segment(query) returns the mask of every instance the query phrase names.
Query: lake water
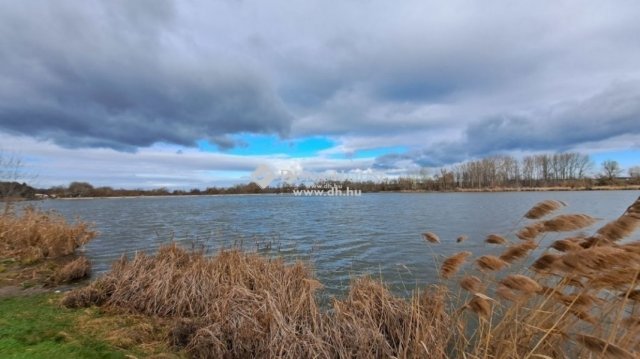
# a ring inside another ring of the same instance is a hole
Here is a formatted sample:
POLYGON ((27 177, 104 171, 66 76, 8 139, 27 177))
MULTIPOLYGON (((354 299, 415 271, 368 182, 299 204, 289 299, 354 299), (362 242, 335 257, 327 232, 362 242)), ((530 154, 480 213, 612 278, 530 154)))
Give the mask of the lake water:
POLYGON ((243 248, 285 256, 286 260, 301 259, 310 261, 318 277, 325 285, 327 294, 341 294, 353 276, 368 274, 385 279, 397 293, 406 293, 416 286, 438 282, 435 258, 441 259, 461 250, 470 250, 476 255, 501 252, 501 248, 482 242, 487 234, 493 233, 511 236, 524 222, 522 215, 537 202, 547 199, 563 200, 570 205, 557 213, 586 213, 602 220, 585 232, 590 232, 606 221, 616 218, 640 195, 640 191, 585 191, 579 192, 444 193, 396 193, 364 194, 359 197, 297 197, 285 195, 237 195, 184 197, 53 200, 40 202, 39 206, 45 209, 54 209, 71 219, 78 218, 95 223, 99 236, 86 246, 86 255, 91 259, 98 274, 109 269, 110 263, 124 253, 131 254, 137 251, 153 252, 157 247, 175 240, 188 246, 205 247, 212 253, 218 248, 242 244, 243 248), (424 231, 432 231, 440 236, 442 244, 429 245, 420 237, 424 231), (462 233, 470 238, 460 245, 455 241, 462 233))

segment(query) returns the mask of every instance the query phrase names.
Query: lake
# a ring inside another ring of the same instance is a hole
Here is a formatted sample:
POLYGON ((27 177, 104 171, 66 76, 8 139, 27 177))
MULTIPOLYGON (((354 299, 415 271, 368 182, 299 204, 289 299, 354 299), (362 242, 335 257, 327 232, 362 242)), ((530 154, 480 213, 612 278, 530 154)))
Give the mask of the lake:
MULTIPOLYGON (((547 199, 558 199, 569 204, 557 213, 584 213, 601 219, 584 232, 589 233, 604 223, 619 216, 640 195, 640 191, 583 191, 576 192, 441 193, 392 193, 364 194, 359 197, 297 197, 290 195, 244 195, 53 200, 41 201, 38 205, 44 209, 55 209, 70 219, 78 218, 95 223, 99 236, 86 246, 85 253, 92 260, 96 274, 109 270, 111 262, 122 255, 142 251, 153 252, 158 246, 175 241, 197 248, 205 248, 211 253, 222 247, 241 246, 246 249, 282 256, 288 260, 301 259, 311 263, 318 277, 326 287, 325 294, 342 294, 353 276, 368 274, 385 279, 397 293, 407 293, 416 286, 438 282, 436 260, 462 250, 468 250, 477 255, 501 252, 502 247, 483 243, 485 236, 494 233, 515 238, 514 233, 524 223, 523 214, 537 202, 547 199), (440 235, 442 244, 427 244, 420 236, 426 230, 440 235), (455 241, 462 233, 470 238, 460 245, 455 241)), ((557 236, 551 234, 545 241, 546 246, 557 236)))

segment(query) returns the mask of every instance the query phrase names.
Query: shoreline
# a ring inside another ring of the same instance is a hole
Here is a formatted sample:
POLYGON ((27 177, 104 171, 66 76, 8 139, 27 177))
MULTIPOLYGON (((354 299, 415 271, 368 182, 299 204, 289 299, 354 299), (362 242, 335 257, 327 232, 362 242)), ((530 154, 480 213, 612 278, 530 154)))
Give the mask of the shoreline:
MULTIPOLYGON (((582 187, 562 187, 558 186, 542 187, 527 187, 511 188, 507 187, 474 189, 470 188, 462 188, 451 190, 436 191, 414 190, 380 191, 362 192, 364 194, 402 193, 495 193, 518 192, 570 192, 593 191, 640 191, 640 185, 629 185, 627 186, 604 186, 582 187)), ((32 201, 53 200, 83 200, 106 199, 117 199, 166 198, 189 197, 210 197, 233 196, 255 196, 268 195, 272 196, 285 195, 293 195, 288 192, 286 193, 239 193, 217 194, 204 194, 164 195, 113 196, 95 197, 96 196, 84 197, 71 197, 36 199, 32 201)))

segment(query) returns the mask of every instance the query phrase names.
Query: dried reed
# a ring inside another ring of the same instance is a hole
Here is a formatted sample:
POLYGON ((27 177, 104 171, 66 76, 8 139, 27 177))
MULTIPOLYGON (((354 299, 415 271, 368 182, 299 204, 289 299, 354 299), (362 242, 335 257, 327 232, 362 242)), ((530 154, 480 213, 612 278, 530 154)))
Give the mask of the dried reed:
POLYGON ((595 223, 595 219, 587 215, 581 214, 568 214, 557 216, 549 220, 542 222, 543 232, 553 232, 572 231, 585 228, 595 223))
POLYGON ((626 350, 604 340, 590 335, 582 334, 576 335, 576 339, 579 343, 583 345, 592 352, 606 358, 619 359, 637 359, 638 357, 630 352, 626 350))
POLYGON ((537 244, 533 241, 525 241, 520 243, 509 246, 500 256, 499 258, 504 261, 508 263, 512 263, 517 260, 526 257, 529 253, 533 249, 537 248, 537 244))
POLYGON ((0 214, 0 251, 2 257, 18 257, 26 264, 33 263, 46 258, 57 258, 74 254, 77 249, 95 237, 96 232, 91 229, 90 225, 84 222, 78 222, 74 224, 68 223, 61 215, 54 212, 45 212, 32 207, 26 207, 20 212, 14 209, 9 209, 0 214))
POLYGON ((175 319, 176 324, 170 342, 175 346, 183 347, 191 357, 200 358, 218 357, 231 358, 258 357, 262 358, 341 357, 392 357, 403 358, 422 357, 447 358, 447 344, 451 335, 451 322, 446 312, 444 288, 426 289, 407 300, 393 296, 382 283, 366 278, 354 280, 346 300, 334 300, 332 312, 322 312, 316 303, 315 293, 322 285, 312 277, 310 269, 301 263, 287 265, 281 260, 275 260, 237 251, 223 251, 208 259, 201 253, 190 253, 174 245, 159 248, 157 255, 151 256, 140 253, 130 260, 124 258, 114 263, 112 271, 84 288, 73 291, 65 296, 63 303, 71 308, 96 304, 124 313, 137 313, 175 319))
POLYGON ((435 233, 431 232, 427 232, 422 234, 423 239, 431 243, 440 243, 440 239, 435 233))
POLYGON ((510 265, 509 263, 495 256, 490 255, 482 256, 475 261, 477 265, 480 270, 493 271, 500 270, 510 265))
POLYGON ((459 284, 463 289, 468 291, 471 292, 477 292, 481 290, 482 288, 482 282, 479 278, 475 276, 470 275, 464 277, 460 280, 459 284))
POLYGON ((472 298, 467 305, 468 308, 482 318, 488 318, 491 314, 491 305, 489 301, 484 297, 476 294, 472 298))
MULTIPOLYGON (((533 259, 532 270, 538 273, 532 276, 527 273, 510 273, 497 281, 494 288, 487 288, 487 292, 496 294, 501 310, 486 317, 492 305, 485 295, 472 298, 475 310, 485 316, 487 320, 480 323, 474 334, 461 344, 455 355, 472 358, 523 358, 588 357, 633 358, 640 357, 640 322, 637 305, 640 294, 640 240, 618 244, 620 240, 629 237, 640 210, 640 198, 617 220, 608 224, 591 236, 580 236, 557 240, 549 246, 562 253, 544 253, 533 259)), ((508 247, 499 258, 506 262, 526 258, 537 245, 533 240, 542 233, 581 229, 594 224, 594 218, 583 215, 562 215, 548 220, 527 225, 517 236, 527 241, 508 247)), ((494 270, 500 266, 492 264, 491 256, 484 256, 484 261, 477 266, 482 270, 494 270)), ((540 209, 534 217, 538 217, 544 211, 540 209)))
POLYGON ((508 242, 505 238, 499 235, 495 234, 489 234, 485 240, 486 243, 493 244, 504 244, 508 242))
POLYGON ((68 263, 62 267, 57 269, 50 280, 51 284, 56 284, 70 283, 82 279, 89 277, 91 270, 91 264, 86 257, 78 257, 78 258, 68 263))
POLYGON ((532 279, 524 275, 518 274, 509 275, 500 281, 500 284, 510 289, 522 292, 528 294, 532 294, 538 292, 542 290, 542 286, 532 279))
POLYGON ((517 232, 516 235, 519 239, 524 240, 530 241, 534 240, 539 236, 543 229, 544 228, 542 223, 534 223, 524 227, 517 232))
POLYGON ((453 255, 445 259, 442 264, 440 273, 443 278, 447 279, 457 273, 460 268, 464 263, 468 257, 472 255, 472 253, 467 251, 463 251, 465 252, 460 252, 453 255))
POLYGON ((541 218, 562 207, 566 205, 564 202, 553 200, 546 200, 541 202, 540 202, 533 206, 524 216, 529 219, 537 219, 541 218))

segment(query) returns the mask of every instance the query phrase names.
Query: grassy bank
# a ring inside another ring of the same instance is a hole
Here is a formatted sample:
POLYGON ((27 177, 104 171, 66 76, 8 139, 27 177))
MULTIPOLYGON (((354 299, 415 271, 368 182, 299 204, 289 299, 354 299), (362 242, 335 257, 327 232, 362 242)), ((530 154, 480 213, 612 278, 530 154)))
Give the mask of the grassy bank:
POLYGON ((0 299, 0 358, 44 358, 48 359, 63 358, 122 358, 143 357, 162 354, 166 358, 180 357, 179 354, 171 354, 164 343, 163 325, 141 316, 133 316, 111 315, 94 308, 79 310, 66 309, 60 305, 61 295, 50 293, 28 296, 19 296, 0 299))

